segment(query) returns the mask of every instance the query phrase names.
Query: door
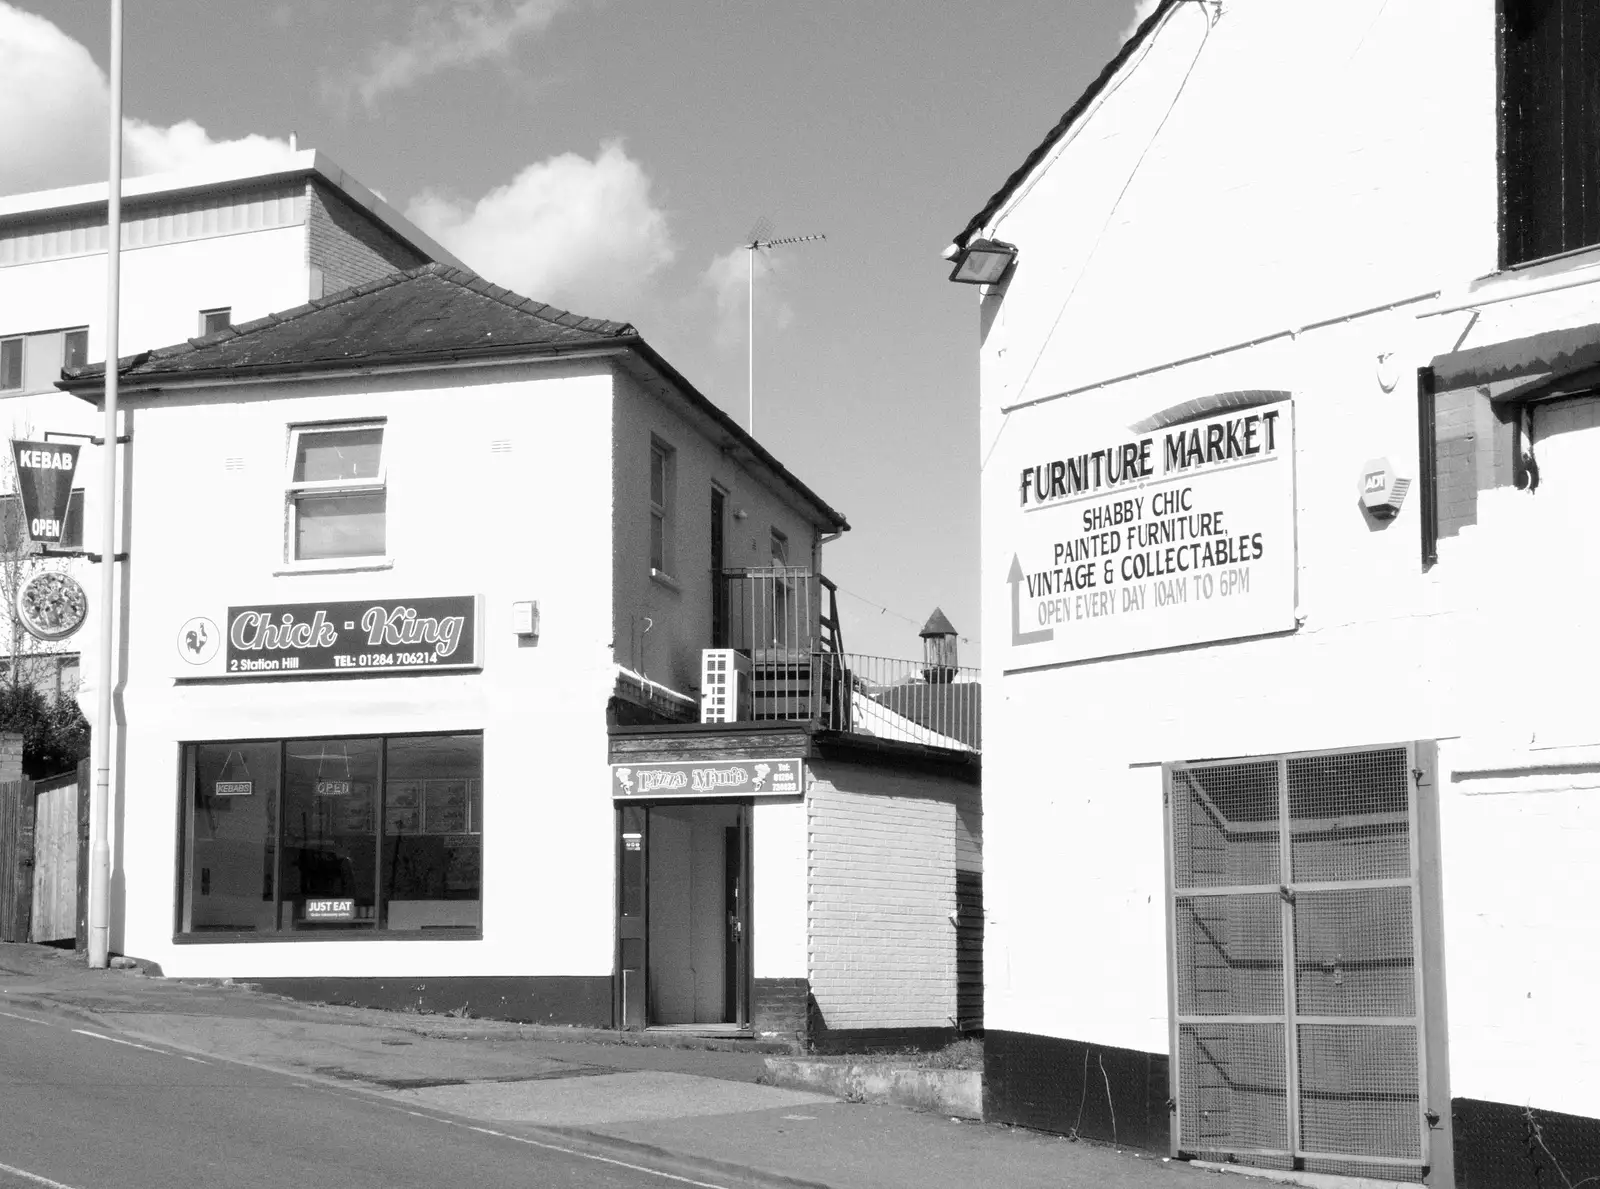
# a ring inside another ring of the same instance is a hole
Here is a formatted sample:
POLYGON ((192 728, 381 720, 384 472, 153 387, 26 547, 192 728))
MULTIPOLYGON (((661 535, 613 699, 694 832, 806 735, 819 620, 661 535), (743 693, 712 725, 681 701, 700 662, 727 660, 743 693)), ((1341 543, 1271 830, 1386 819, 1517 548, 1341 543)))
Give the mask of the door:
POLYGON ((1429 1165, 1429 1136, 1421 948, 1417 782, 1420 772, 1413 747, 1400 747, 1168 767, 1166 796, 1168 807, 1175 1149, 1188 1154, 1214 1153, 1297 1169, 1356 1162, 1397 1173, 1429 1165))
POLYGON ((749 1026, 749 998, 750 976, 749 944, 750 928, 750 805, 740 804, 737 824, 724 827, 724 910, 727 923, 724 969, 724 1017, 742 1028, 749 1026))
POLYGON ((679 801, 650 804, 625 803, 617 807, 617 941, 614 1016, 622 1028, 718 1026, 749 1027, 751 920, 751 810, 748 803, 679 801))
POLYGON ((648 923, 647 806, 633 804, 617 806, 617 894, 618 916, 614 1017, 621 1029, 636 1030, 646 1027, 648 923))

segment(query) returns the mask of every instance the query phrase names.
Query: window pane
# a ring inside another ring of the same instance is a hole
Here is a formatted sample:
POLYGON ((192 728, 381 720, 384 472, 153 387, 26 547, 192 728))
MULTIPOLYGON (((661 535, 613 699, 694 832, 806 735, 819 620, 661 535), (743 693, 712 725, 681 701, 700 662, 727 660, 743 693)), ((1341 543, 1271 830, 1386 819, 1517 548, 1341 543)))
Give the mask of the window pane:
POLYGON ((66 332, 63 339, 63 367, 82 367, 87 361, 87 330, 75 330, 66 332))
POLYGON ((9 339, 0 341, 0 390, 20 389, 22 385, 23 339, 9 339))
POLYGON ((295 558, 304 559, 379 556, 385 552, 386 492, 302 495, 297 498, 295 558))
POLYGON ((290 740, 285 747, 282 924, 297 930, 369 929, 374 927, 377 856, 375 814, 380 742, 376 739, 290 740))
POLYGON ((293 478, 295 482, 372 479, 379 475, 383 430, 381 426, 320 431, 301 431, 298 436, 293 478))
POLYGON ((231 326, 231 308, 202 311, 202 335, 209 335, 231 326))
POLYGON ((415 930, 433 927, 475 927, 480 925, 482 809, 482 736, 468 735, 391 739, 387 741, 382 859, 386 927, 395 930, 415 930))
POLYGON ((665 494, 666 486, 666 459, 663 451, 658 448, 652 448, 651 455, 651 503, 657 507, 664 507, 666 500, 665 494))
POLYGON ((188 931, 272 931, 279 752, 277 742, 191 745, 187 770, 188 850, 185 863, 184 918, 188 931))
POLYGON ((651 518, 650 562, 653 568, 665 571, 664 558, 664 518, 658 513, 652 513, 651 518))

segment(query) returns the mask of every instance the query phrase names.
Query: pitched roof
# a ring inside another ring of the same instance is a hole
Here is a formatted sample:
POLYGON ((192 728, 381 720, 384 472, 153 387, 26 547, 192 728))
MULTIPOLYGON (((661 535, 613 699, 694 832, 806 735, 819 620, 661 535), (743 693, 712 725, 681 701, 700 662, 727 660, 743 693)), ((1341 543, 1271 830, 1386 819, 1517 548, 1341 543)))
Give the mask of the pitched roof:
MULTIPOLYGON (((849 523, 644 341, 632 324, 585 317, 517 295, 466 270, 439 263, 431 263, 180 344, 122 358, 117 366, 122 385, 133 391, 184 382, 215 383, 393 366, 558 356, 573 352, 604 351, 633 359, 674 388, 690 406, 719 429, 728 450, 738 450, 811 505, 820 523, 833 531, 848 531, 849 523)), ((58 387, 97 403, 105 383, 104 362, 63 369, 58 387)))
MULTIPOLYGON (((234 378, 546 351, 556 352, 638 337, 630 324, 589 318, 521 297, 470 272, 444 264, 430 263, 211 334, 122 360, 121 374, 125 383, 211 378, 234 378)), ((74 390, 103 382, 104 363, 63 369, 64 387, 74 390)))
POLYGON ((1035 168, 1066 134, 1094 101, 1109 85, 1138 46, 1142 44, 1168 11, 1184 0, 1162 0, 1155 9, 1079 98, 1064 114, 1043 140, 951 242, 964 248, 968 239, 984 227, 993 215, 1029 177, 1035 168))
POLYGON ((956 630, 943 612, 942 608, 936 607, 933 613, 918 634, 923 637, 942 635, 957 635, 956 630))

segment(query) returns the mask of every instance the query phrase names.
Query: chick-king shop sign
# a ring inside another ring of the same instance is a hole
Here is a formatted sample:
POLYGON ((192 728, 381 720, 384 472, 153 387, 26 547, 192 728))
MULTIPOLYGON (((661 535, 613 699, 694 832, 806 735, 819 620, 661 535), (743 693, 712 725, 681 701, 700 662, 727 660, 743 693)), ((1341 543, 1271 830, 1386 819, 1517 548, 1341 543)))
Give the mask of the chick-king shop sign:
POLYGON ((19 440, 12 440, 11 445, 28 540, 35 543, 58 544, 62 541, 80 447, 76 444, 19 440))
POLYGON ((1291 630, 1295 627, 1296 565, 1293 403, 1285 400, 1175 425, 1132 440, 1084 446, 1072 442, 1062 455, 1017 459, 1018 510, 1006 552, 1010 634, 1006 670, 1065 663, 1291 630))
POLYGON ((329 674, 384 674, 407 671, 480 668, 481 598, 465 596, 233 606, 222 616, 193 615, 178 626, 175 645, 182 663, 175 675, 181 678, 226 677, 276 677, 329 674))

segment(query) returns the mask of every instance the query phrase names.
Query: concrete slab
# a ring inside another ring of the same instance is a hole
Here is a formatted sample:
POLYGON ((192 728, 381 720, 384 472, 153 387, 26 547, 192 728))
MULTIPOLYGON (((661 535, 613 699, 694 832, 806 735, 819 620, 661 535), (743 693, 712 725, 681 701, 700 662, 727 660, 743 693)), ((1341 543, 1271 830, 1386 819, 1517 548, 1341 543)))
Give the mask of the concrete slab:
POLYGON ((501 1083, 476 1083, 395 1091, 389 1096, 397 1101, 416 1103, 480 1119, 588 1129, 616 1123, 709 1117, 724 1118, 746 1112, 780 1111, 831 1105, 834 1100, 815 1093, 738 1083, 669 1072, 636 1071, 554 1080, 501 1083))

